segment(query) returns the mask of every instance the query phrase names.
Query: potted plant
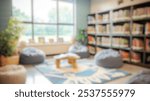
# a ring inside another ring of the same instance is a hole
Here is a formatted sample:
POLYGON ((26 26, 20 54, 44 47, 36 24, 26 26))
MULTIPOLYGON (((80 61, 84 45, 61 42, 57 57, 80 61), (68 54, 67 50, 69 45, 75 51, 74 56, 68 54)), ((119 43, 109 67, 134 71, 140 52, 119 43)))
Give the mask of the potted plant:
POLYGON ((79 34, 77 34, 76 39, 77 42, 82 45, 87 45, 88 40, 87 37, 86 31, 82 29, 80 29, 79 32, 79 34))
POLYGON ((19 62, 19 56, 17 52, 17 46, 19 38, 23 30, 23 27, 19 24, 21 24, 16 18, 12 17, 11 17, 8 22, 7 26, 4 30, 0 32, 0 66, 1 66, 9 64, 18 64, 19 62))

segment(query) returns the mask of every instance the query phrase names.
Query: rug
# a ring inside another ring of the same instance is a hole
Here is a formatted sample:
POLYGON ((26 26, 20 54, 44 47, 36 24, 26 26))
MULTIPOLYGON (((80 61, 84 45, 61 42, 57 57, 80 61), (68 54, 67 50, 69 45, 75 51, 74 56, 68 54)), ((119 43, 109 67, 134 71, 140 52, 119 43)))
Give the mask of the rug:
POLYGON ((103 84, 110 81, 127 76, 129 75, 129 73, 125 71, 117 69, 109 69, 97 66, 98 65, 95 65, 94 61, 86 59, 82 59, 77 61, 78 65, 78 69, 76 70, 75 70, 69 65, 67 61, 64 60, 61 64, 61 68, 60 69, 56 68, 54 60, 50 60, 38 65, 35 65, 35 68, 39 71, 49 80, 54 84, 103 84))

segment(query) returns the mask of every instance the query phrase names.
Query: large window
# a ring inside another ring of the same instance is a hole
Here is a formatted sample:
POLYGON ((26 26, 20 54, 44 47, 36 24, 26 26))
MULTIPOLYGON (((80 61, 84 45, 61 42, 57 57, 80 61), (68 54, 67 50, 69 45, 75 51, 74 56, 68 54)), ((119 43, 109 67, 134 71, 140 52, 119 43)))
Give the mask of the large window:
POLYGON ((21 40, 25 41, 29 41, 29 39, 34 39, 36 43, 38 41, 39 37, 44 37, 46 42, 47 42, 51 39, 55 40, 56 42, 59 38, 63 38, 63 40, 69 42, 72 37, 74 33, 74 0, 12 0, 13 10, 13 15, 23 22, 23 25, 25 29, 25 35, 22 36, 21 40))

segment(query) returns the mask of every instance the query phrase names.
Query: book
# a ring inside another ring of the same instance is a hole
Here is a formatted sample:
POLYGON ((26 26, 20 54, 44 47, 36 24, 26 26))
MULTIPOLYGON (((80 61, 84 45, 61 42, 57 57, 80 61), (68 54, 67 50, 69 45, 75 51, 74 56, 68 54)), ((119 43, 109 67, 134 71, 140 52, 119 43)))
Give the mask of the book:
POLYGON ((130 24, 128 23, 126 23, 122 25, 114 25, 113 30, 113 34, 130 34, 130 24))
POLYGON ((135 63, 141 63, 141 54, 140 53, 132 52, 131 53, 131 61, 135 63))
POLYGON ((123 61, 128 61, 129 63, 130 59, 130 52, 121 50, 119 51, 123 61))
POLYGON ((106 46, 111 46, 111 41, 110 37, 102 37, 101 41, 101 45, 106 46))
POLYGON ((105 13, 107 14, 99 14, 97 18, 99 23, 105 23, 109 22, 109 13, 105 13))
POLYGON ((143 50, 144 48, 144 43, 142 39, 138 38, 134 38, 132 41, 132 49, 135 50, 143 50))
POLYGON ((88 24, 92 24, 96 23, 96 20, 95 16, 88 16, 88 24))
POLYGON ((110 25, 108 24, 106 25, 98 25, 98 33, 107 34, 111 33, 110 32, 110 25))
POLYGON ((146 41, 146 51, 150 52, 150 39, 147 38, 146 41))
POLYGON ((95 34, 96 32, 95 26, 88 26, 87 29, 87 33, 95 34))
POLYGON ((144 26, 142 24, 134 23, 133 22, 132 30, 132 34, 135 35, 139 34, 143 34, 143 30, 144 26))
POLYGON ((95 54, 95 48, 91 46, 88 46, 89 52, 93 54, 95 54))
POLYGON ((88 36, 88 43, 91 44, 95 44, 96 42, 94 37, 92 36, 88 36))
POLYGON ((128 48, 129 46, 129 42, 127 38, 113 38, 112 41, 112 45, 113 47, 124 48, 128 48))
POLYGON ((120 10, 113 12, 113 20, 114 22, 121 21, 126 21, 130 20, 130 10, 128 9, 124 9, 126 10, 120 10))
POLYGON ((138 19, 149 18, 150 16, 150 7, 138 7, 140 8, 135 8, 133 11, 133 19, 138 19))
POLYGON ((150 35, 150 22, 147 22, 145 26, 145 31, 146 35, 150 35))

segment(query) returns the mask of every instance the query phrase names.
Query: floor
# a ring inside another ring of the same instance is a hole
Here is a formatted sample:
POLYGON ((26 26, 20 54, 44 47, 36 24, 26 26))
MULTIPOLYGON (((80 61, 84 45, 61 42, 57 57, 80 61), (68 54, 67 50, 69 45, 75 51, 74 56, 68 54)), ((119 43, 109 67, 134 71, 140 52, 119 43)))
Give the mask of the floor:
MULTIPOLYGON (((49 80, 44 77, 41 73, 31 66, 25 66, 27 69, 27 77, 26 84, 52 84, 49 80)), ((138 73, 143 70, 146 70, 146 68, 142 68, 142 67, 129 64, 125 64, 119 69, 127 71, 132 74, 132 75, 122 78, 108 82, 108 84, 122 84, 127 83, 127 82, 131 77, 137 73, 138 73)))

